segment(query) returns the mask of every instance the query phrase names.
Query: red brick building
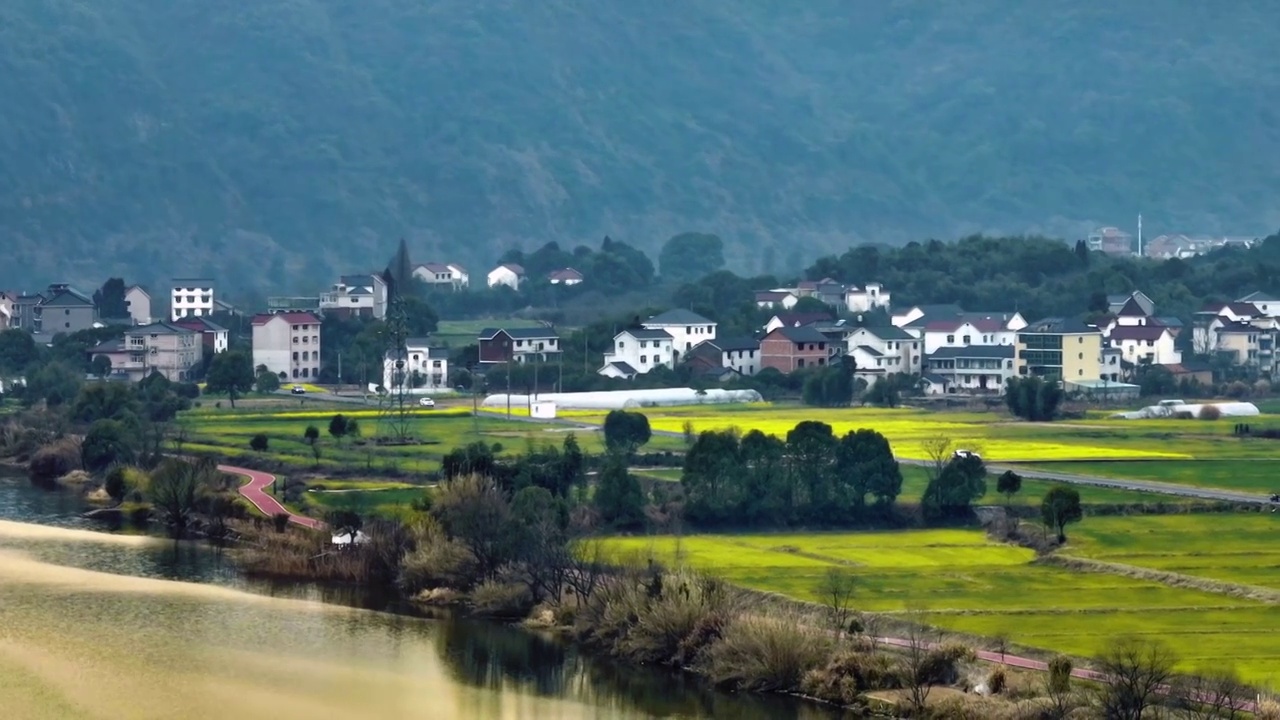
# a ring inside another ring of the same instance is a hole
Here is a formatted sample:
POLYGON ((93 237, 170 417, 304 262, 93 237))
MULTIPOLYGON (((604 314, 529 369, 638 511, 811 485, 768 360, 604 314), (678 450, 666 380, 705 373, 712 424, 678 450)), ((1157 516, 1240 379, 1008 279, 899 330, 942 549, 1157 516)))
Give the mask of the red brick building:
POLYGON ((783 327, 773 330, 760 341, 761 363, 762 368, 774 368, 786 374, 802 368, 819 367, 826 366, 829 357, 828 340, 824 335, 812 327, 783 327))

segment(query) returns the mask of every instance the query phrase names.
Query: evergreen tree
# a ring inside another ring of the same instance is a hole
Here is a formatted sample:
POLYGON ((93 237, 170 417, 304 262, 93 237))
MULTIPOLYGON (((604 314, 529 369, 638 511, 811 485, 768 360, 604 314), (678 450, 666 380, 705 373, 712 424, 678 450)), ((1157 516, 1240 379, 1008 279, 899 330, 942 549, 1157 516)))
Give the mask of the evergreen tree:
POLYGON ((634 529, 643 526, 645 500, 643 492, 637 479, 627 471, 626 456, 619 453, 610 453, 606 457, 599 473, 599 477, 594 499, 594 505, 599 512, 603 521, 619 529, 634 529))

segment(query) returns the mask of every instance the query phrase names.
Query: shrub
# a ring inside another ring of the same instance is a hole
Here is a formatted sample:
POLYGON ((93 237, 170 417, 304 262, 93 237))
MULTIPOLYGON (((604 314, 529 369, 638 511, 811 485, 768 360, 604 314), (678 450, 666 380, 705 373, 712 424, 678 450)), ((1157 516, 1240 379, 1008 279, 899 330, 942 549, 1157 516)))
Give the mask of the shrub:
POLYGON ((847 705, 852 704, 861 694, 869 691, 896 687, 897 680, 889 655, 846 651, 837 652, 824 666, 806 672, 801 683, 801 692, 825 701, 847 705))
POLYGON ((975 656, 972 648, 956 643, 947 643, 939 647, 929 650, 920 668, 920 677, 922 682, 933 685, 949 685, 955 683, 960 677, 958 664, 964 660, 973 660, 975 656))
POLYGON ((401 572, 400 584, 412 593, 423 589, 448 588, 464 591, 470 589, 481 577, 480 567, 473 554, 462 544, 448 539, 440 532, 434 531, 427 537, 420 541, 416 550, 406 556, 401 572))
POLYGON ((151 505, 145 504, 139 504, 129 508, 128 514, 129 520, 133 525, 141 527, 148 524, 151 516, 151 505))
POLYGON ((720 640, 707 648, 700 666, 713 682, 741 690, 782 692, 797 690, 806 674, 827 662, 832 644, 829 634, 814 630, 799 617, 743 615, 729 622, 720 640))
POLYGON ((250 441, 250 445, 251 449, 257 452, 264 452, 268 449, 269 443, 268 437, 262 433, 258 433, 253 436, 250 441))
POLYGON ((104 480, 104 489, 108 495, 114 500, 118 502, 122 500, 128 491, 128 487, 126 476, 125 467, 119 465, 112 468, 107 474, 104 480))
POLYGON ((681 665, 692 661, 709 642, 721 635, 724 623, 731 611, 728 590, 722 582, 685 572, 681 572, 664 577, 656 597, 650 597, 638 615, 637 621, 619 644, 619 653, 637 662, 681 665))
POLYGON ((481 584, 472 591, 470 598, 474 612, 478 615, 490 617, 516 618, 526 616, 533 606, 533 599, 527 587, 521 583, 505 583, 491 580, 481 584))
POLYGON ((1280 703, 1272 699, 1263 699, 1258 705, 1254 716, 1255 720, 1280 720, 1280 703))
POLYGON ((29 463, 29 473, 32 478, 38 480, 53 480, 63 476, 80 467, 80 448, 76 442, 68 438, 64 438, 42 447, 35 452, 29 463))
POLYGON ((277 533, 282 533, 287 530, 289 523, 289 514, 285 513, 278 513, 270 517, 274 528, 277 533))
POLYGON ((988 690, 991 694, 1001 694, 1007 689, 1007 678, 1004 669, 1000 667, 995 667, 989 674, 986 682, 988 690))
POLYGON ((1222 415, 1220 408, 1217 405, 1209 404, 1202 407, 1199 413, 1199 419, 1211 421, 1220 419, 1222 415))
POLYGON ((93 477, 88 473, 83 470, 76 469, 58 478, 61 483, 68 485, 86 485, 93 482, 93 477))

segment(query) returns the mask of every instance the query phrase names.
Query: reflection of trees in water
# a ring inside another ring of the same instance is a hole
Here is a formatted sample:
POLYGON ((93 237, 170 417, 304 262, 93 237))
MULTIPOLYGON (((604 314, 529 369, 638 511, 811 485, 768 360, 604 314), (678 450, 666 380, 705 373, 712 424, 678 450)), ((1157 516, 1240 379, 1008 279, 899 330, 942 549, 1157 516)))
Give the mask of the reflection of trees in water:
POLYGON ((442 621, 437 649, 456 680, 480 687, 516 689, 542 696, 575 698, 602 707, 620 706, 651 717, 713 718, 730 717, 736 720, 853 720, 854 716, 791 698, 724 693, 686 674, 620 665, 604 659, 581 657, 571 646, 522 630, 484 622, 442 621))
POLYGON ((563 696, 567 689, 567 674, 571 659, 565 648, 557 642, 526 632, 492 623, 461 621, 441 622, 437 646, 446 665, 459 681, 485 688, 514 687, 543 696, 563 696))

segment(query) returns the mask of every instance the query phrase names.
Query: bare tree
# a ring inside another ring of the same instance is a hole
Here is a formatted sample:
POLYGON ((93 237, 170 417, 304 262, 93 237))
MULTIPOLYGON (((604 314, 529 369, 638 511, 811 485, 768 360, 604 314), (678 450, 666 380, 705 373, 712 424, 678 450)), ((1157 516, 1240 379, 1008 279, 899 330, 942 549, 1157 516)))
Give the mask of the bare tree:
POLYGON ((1002 662, 1003 662, 1009 648, 1010 639, 1007 633, 1001 632, 995 635, 992 640, 992 647, 993 651, 999 653, 1002 662))
POLYGON ((847 631, 852 613, 851 602, 855 593, 856 583, 855 576, 844 568, 832 567, 820 578, 815 587, 815 593, 827 607, 833 627, 842 632, 847 631))
POLYGON ((941 435, 936 435, 921 440, 920 445, 931 464, 927 469, 931 480, 936 480, 952 457, 954 450, 953 440, 949 437, 941 435))
POLYGON ((1242 707, 1250 697, 1250 693, 1233 668, 1206 668, 1191 676, 1180 678, 1173 683, 1173 695, 1181 710, 1181 717, 1191 720, 1235 720, 1246 717, 1242 707))
POLYGON ((1104 679, 1098 691, 1098 701, 1104 716, 1110 720, 1140 720, 1151 715, 1147 712, 1155 703, 1160 692, 1165 689, 1172 678, 1176 657, 1167 645, 1157 640, 1132 637, 1123 637, 1114 641, 1097 660, 1097 669, 1104 679))
POLYGON ((923 716, 927 709, 927 702, 932 688, 929 675, 930 644, 929 636, 931 632, 926 623, 926 616, 920 610, 912 610, 907 613, 908 626, 904 634, 907 644, 904 648, 897 669, 898 680, 905 690, 915 716, 923 716))
POLYGON ((565 582, 575 595, 575 602, 579 607, 588 600, 598 587, 605 573, 605 564, 602 545, 598 540, 571 542, 568 564, 565 575, 565 582))

